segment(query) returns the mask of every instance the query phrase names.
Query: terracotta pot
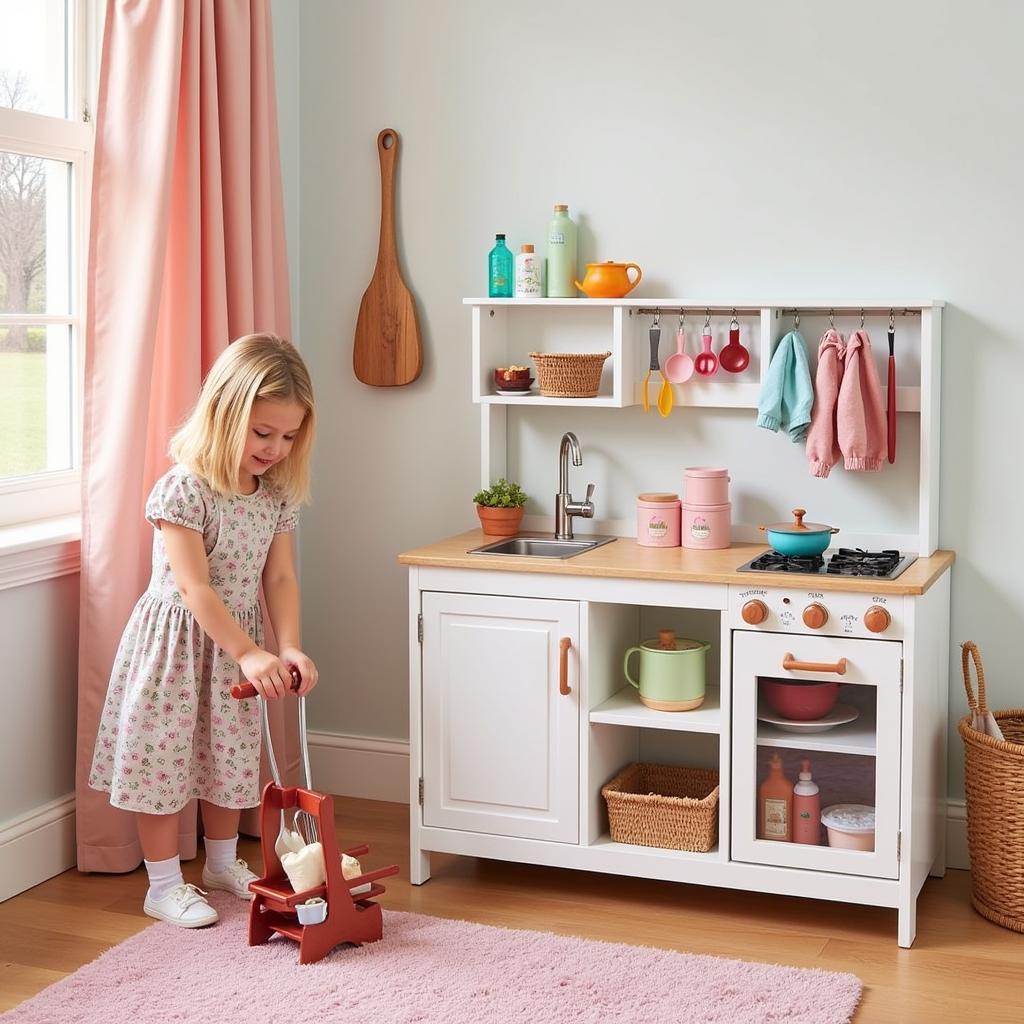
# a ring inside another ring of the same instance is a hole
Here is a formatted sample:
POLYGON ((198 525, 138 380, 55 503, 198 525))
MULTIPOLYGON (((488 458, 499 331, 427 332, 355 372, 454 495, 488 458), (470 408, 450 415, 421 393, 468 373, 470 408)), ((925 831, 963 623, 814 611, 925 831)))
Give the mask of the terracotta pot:
POLYGON ((524 513, 523 507, 511 508, 490 507, 479 505, 476 506, 484 535, 490 536, 505 537, 515 536, 519 531, 520 524, 524 513))

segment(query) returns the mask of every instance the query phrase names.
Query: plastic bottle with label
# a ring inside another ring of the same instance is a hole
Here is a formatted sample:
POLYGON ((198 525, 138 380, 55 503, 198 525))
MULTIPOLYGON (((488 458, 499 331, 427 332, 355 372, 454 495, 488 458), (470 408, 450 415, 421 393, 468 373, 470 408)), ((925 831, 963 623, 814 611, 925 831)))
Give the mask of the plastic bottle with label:
POLYGON ((819 845, 821 833, 821 812, 819 786, 812 781, 810 760, 803 759, 800 765, 799 780, 794 787, 793 806, 793 842, 809 845, 819 845))
POLYGON ((520 253, 516 255, 515 262, 516 269, 515 276, 515 297, 542 297, 541 258, 535 253, 533 244, 522 244, 520 253))
POLYGON ((793 783, 784 776, 781 757, 776 753, 771 756, 768 776, 760 786, 758 805, 758 839, 788 842, 793 842, 793 783))
POLYGON ((496 236, 496 242, 489 254, 489 287, 488 296, 494 298, 510 298, 514 296, 514 261, 512 252, 508 249, 505 243, 505 234, 499 232, 496 236))
POLYGON ((555 204, 554 209, 554 218, 549 222, 547 237, 547 297, 577 298, 577 290, 574 284, 578 272, 577 259, 577 226, 569 217, 567 204, 555 204))

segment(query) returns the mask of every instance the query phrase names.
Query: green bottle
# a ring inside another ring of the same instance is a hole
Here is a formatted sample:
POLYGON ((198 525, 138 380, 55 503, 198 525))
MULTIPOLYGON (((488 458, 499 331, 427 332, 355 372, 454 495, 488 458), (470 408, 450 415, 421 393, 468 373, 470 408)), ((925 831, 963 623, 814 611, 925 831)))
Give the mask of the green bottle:
POLYGON ((489 254, 489 297, 500 298, 510 298, 514 296, 514 256, 505 244, 505 234, 500 233, 496 235, 496 244, 489 254))
POLYGON ((547 296, 576 298, 577 290, 574 284, 577 274, 577 225, 568 217, 568 205, 557 203, 554 207, 554 217, 549 224, 547 238, 547 296))

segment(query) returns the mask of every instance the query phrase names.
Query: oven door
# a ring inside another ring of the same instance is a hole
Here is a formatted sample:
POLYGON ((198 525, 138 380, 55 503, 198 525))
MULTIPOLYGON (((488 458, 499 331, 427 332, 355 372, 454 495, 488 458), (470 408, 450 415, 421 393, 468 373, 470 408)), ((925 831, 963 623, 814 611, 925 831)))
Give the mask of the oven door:
POLYGON ((737 631, 733 633, 732 860, 894 879, 898 877, 902 644, 898 642, 737 631), (867 844, 871 837, 830 834, 823 824, 817 831, 807 807, 787 810, 777 791, 765 794, 770 803, 762 807, 759 794, 775 754, 781 758, 784 777, 796 784, 802 761, 809 761, 813 780, 818 786, 821 811, 840 804, 870 806, 876 811, 873 849, 838 848, 837 842, 867 844), (779 714, 779 706, 792 713, 788 700, 805 697, 787 683, 838 683, 838 702, 826 716, 804 723, 779 714), (805 816, 800 830, 793 827, 801 809, 805 816), (840 723, 822 730, 827 721, 840 723), (805 842, 793 841, 798 833, 805 842), (789 817, 788 833, 783 818, 789 817))

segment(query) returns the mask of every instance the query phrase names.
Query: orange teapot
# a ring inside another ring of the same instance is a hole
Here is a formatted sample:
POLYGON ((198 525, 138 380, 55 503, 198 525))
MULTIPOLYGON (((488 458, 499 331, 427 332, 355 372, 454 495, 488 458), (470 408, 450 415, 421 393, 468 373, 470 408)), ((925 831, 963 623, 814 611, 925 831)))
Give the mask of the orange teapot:
POLYGON ((641 267, 634 263, 620 263, 609 261, 601 263, 590 263, 585 265, 587 269, 583 282, 573 281, 575 287, 589 298, 597 298, 612 299, 625 297, 638 285, 642 277, 641 267), (636 271, 636 279, 631 279, 628 272, 631 268, 636 271))

